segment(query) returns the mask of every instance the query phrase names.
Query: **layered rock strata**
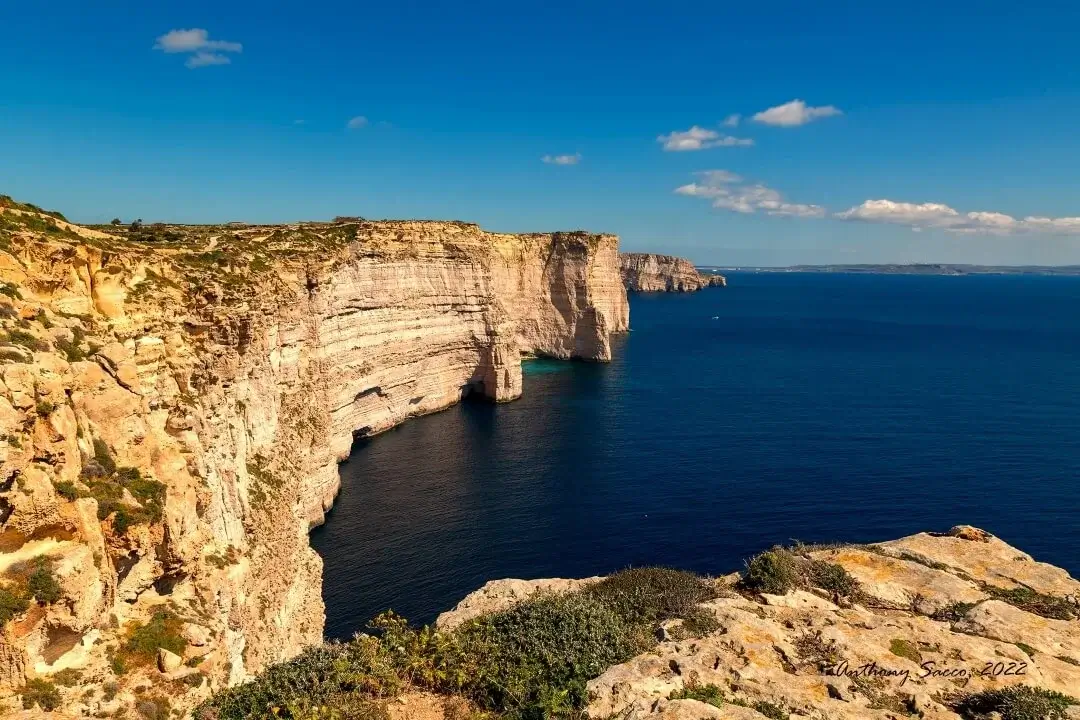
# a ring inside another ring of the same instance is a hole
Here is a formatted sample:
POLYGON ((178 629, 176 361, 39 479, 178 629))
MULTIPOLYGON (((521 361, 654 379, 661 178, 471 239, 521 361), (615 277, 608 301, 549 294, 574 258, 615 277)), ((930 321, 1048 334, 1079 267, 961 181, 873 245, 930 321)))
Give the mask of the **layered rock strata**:
POLYGON ((718 286, 726 286, 726 278, 722 275, 711 273, 702 273, 688 260, 672 256, 647 253, 620 253, 619 258, 621 276, 628 290, 638 292, 693 292, 707 287, 718 286))
POLYGON ((321 563, 306 535, 329 508, 338 489, 337 462, 346 457, 355 436, 378 433, 408 418, 442 409, 473 393, 504 402, 522 394, 522 354, 604 361, 611 357, 609 334, 627 329, 628 311, 614 236, 573 233, 505 235, 464 223, 392 221, 235 228, 215 227, 84 228, 4 198, 0 205, 0 570, 0 593, 30 600, 0 620, 0 702, 14 708, 30 680, 55 681, 64 708, 79 717, 112 712, 147 701, 182 711, 217 687, 236 683, 322 639, 321 563), (166 639, 168 655, 150 657, 140 651, 140 640, 152 632, 166 639), (38 570, 56 581, 60 590, 31 597, 29 577, 38 570))
MULTIPOLYGON (((961 525, 948 533, 923 533, 875 545, 831 547, 808 551, 808 557, 844 568, 859 585, 855 597, 844 597, 812 587, 775 595, 750 593, 740 587, 738 573, 717 579, 718 598, 699 606, 715 623, 715 629, 701 634, 681 631, 682 619, 666 622, 660 639, 650 651, 605 671, 588 684, 590 718, 629 717, 678 720, 707 718, 749 720, 783 716, 838 720, 886 719, 909 716, 945 720, 961 718, 949 700, 961 694, 1021 685, 1078 696, 1080 692, 1080 583, 1062 569, 1044 563, 979 529, 961 525)), ((521 581, 493 581, 466 598, 456 609, 439 617, 444 628, 486 612, 498 611, 534 593, 574 591, 589 580, 521 581)), ((1069 717, 1080 717, 1080 705, 1073 705, 1069 717)))

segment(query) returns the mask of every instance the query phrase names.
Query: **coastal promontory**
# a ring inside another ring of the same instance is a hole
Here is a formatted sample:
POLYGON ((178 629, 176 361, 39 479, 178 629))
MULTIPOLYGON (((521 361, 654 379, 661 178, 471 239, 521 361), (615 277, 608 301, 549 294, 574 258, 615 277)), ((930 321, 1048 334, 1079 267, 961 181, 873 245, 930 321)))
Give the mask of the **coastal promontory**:
POLYGON ((619 258, 620 271, 624 283, 629 291, 640 292, 692 292, 708 287, 726 285, 726 279, 723 275, 712 273, 702 273, 688 260, 678 257, 648 253, 620 253, 619 258))

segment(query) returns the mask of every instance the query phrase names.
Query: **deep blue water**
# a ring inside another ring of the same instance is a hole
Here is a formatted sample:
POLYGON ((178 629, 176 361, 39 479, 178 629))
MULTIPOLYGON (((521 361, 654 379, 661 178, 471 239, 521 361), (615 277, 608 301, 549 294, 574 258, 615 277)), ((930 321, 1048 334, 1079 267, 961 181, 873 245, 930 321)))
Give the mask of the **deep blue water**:
POLYGON ((506 405, 467 403, 358 443, 342 470, 343 488, 326 525, 312 532, 312 542, 324 559, 328 636, 348 637, 382 609, 391 608, 417 622, 429 621, 489 578, 587 576, 639 564, 669 564, 715 574, 739 569, 744 558, 774 543, 790 541, 875 541, 965 523, 980 525, 1038 558, 1080 574, 1080 278, 1008 276, 944 277, 799 274, 735 274, 728 287, 695 293, 631 296, 631 333, 616 342, 614 362, 604 365, 542 361, 528 365, 523 399, 506 405))

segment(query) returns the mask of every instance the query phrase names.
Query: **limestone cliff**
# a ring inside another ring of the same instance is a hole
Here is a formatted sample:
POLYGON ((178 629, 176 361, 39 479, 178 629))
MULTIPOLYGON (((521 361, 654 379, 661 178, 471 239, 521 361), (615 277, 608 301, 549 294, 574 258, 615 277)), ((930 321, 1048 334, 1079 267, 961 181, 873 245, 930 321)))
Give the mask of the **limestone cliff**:
MULTIPOLYGON (((698 606, 692 626, 680 618, 666 622, 653 649, 609 669, 588 683, 588 718, 634 717, 655 720, 760 720, 781 717, 841 720, 887 719, 914 716, 930 720, 991 717, 965 709, 959 701, 966 695, 1018 685, 1074 696, 1080 695, 1080 583, 1063 570, 1034 560, 1030 555, 977 528, 959 526, 946 533, 923 533, 874 545, 844 545, 796 548, 796 559, 820 570, 807 583, 770 591, 750 591, 738 573, 715 579, 717 597, 698 606)), ((581 580, 493 580, 438 619, 445 630, 485 613, 502 610, 538 592, 572 592, 598 579, 581 580)), ((1080 717, 1080 705, 1074 704, 1061 714, 1050 714, 1046 704, 1021 710, 1019 704, 1008 717, 1080 717)))
POLYGON ((357 435, 375 434, 409 418, 443 409, 473 392, 503 402, 522 393, 521 356, 526 353, 601 361, 610 359, 609 334, 627 329, 628 308, 618 269, 617 237, 579 233, 505 235, 464 223, 391 221, 249 227, 84 228, 0 196, 0 565, 0 711, 29 680, 56 681, 63 709, 80 716, 112 712, 143 701, 184 710, 212 690, 242 679, 322 638, 321 561, 308 545, 307 531, 322 518, 338 490, 337 466, 357 435))
POLYGON ((638 292, 693 292, 706 287, 726 285, 726 279, 723 275, 699 272, 693 264, 687 260, 672 256, 647 253, 620 253, 619 258, 620 270, 623 281, 628 290, 638 292))

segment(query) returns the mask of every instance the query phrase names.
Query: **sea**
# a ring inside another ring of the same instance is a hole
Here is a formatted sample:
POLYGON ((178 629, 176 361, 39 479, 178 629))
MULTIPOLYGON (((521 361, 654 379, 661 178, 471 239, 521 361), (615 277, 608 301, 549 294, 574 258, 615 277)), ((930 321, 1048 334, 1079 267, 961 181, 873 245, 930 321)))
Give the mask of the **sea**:
POLYGON ((666 565, 717 575, 739 570, 746 558, 777 543, 842 541, 873 542, 965 524, 980 526, 1026 552, 1080 576, 1080 278, 1033 276, 928 276, 796 273, 730 273, 728 286, 687 294, 631 294, 631 332, 616 339, 610 364, 540 360, 526 362, 523 398, 504 405, 470 401, 357 443, 341 467, 342 489, 324 525, 310 533, 323 562, 328 637, 349 638, 383 610, 392 609, 416 623, 427 623, 488 580, 506 578, 587 577, 633 566, 666 565))

